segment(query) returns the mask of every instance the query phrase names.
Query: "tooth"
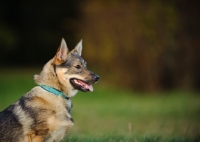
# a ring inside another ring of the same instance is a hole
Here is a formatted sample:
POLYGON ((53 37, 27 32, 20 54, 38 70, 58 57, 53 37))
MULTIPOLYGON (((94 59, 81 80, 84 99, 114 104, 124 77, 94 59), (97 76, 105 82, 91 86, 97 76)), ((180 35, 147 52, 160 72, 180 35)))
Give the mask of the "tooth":
POLYGON ((78 83, 78 81, 76 80, 73 81, 76 83, 78 83))

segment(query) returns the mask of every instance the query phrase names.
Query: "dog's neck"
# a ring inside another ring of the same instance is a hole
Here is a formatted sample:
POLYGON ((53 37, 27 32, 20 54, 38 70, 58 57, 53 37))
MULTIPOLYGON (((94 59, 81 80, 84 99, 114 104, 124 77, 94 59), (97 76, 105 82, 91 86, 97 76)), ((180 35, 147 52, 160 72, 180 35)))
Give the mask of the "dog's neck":
POLYGON ((43 69, 39 75, 34 75, 34 79, 36 84, 40 85, 44 85, 49 86, 58 90, 62 91, 68 98, 74 96, 79 91, 77 90, 76 90, 68 88, 62 84, 59 80, 57 75, 56 72, 54 65, 52 65, 52 63, 53 59, 51 60, 45 64, 45 65, 43 69))

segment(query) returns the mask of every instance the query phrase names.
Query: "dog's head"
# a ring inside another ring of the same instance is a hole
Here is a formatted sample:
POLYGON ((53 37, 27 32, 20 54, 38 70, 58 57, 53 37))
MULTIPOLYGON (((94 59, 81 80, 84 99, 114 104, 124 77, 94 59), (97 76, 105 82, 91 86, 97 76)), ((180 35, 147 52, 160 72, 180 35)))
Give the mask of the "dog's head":
POLYGON ((75 48, 71 51, 68 50, 67 45, 64 39, 62 39, 60 46, 54 58, 53 57, 53 62, 54 70, 58 79, 59 83, 62 87, 62 89, 68 91, 68 95, 70 96, 74 96, 76 94, 77 90, 80 90, 84 92, 90 91, 94 91, 93 90, 92 84, 97 82, 99 80, 99 76, 88 70, 86 66, 86 62, 84 60, 81 56, 82 48, 82 40, 77 44, 75 48))

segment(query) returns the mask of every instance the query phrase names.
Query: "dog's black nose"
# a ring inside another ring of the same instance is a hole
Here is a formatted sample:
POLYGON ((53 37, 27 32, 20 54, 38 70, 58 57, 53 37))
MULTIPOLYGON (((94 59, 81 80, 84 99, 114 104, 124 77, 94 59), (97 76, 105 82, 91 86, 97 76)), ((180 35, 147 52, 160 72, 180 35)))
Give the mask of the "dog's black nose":
POLYGON ((94 79, 96 83, 99 79, 99 76, 98 75, 94 75, 94 79))

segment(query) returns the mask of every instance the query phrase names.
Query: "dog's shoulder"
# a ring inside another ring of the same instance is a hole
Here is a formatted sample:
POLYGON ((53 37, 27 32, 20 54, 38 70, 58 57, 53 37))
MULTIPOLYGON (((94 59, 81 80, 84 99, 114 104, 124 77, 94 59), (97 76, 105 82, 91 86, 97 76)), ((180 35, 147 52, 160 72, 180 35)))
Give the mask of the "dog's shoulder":
POLYGON ((70 111, 72 106, 72 102, 70 98, 65 99, 60 96, 57 96, 45 90, 39 86, 36 86, 29 92, 22 97, 19 101, 24 102, 25 102, 27 106, 37 108, 45 108, 49 110, 56 110, 54 111, 60 110, 57 112, 61 112, 63 113, 68 109, 70 109, 66 111, 68 112, 70 111))

